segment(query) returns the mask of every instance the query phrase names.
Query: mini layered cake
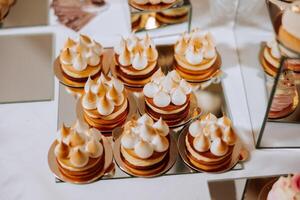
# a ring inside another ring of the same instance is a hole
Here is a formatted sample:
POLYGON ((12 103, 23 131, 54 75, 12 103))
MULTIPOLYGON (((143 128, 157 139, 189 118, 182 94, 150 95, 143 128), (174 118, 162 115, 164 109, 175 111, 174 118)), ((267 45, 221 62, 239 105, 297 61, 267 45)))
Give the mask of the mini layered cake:
POLYGON ((188 17, 189 12, 189 8, 187 7, 182 7, 178 8, 174 8, 167 10, 166 10, 156 13, 156 19, 160 22, 164 24, 172 24, 181 23, 187 21, 189 16, 188 17))
POLYGON ((296 1, 289 6, 289 8, 285 9, 284 12, 282 16, 281 26, 279 27, 278 38, 281 43, 286 47, 298 53, 300 53, 300 22, 299 24, 300 18, 300 1, 296 1))
POLYGON ((237 137, 232 128, 230 119, 225 116, 218 118, 212 114, 209 114, 199 120, 194 121, 189 127, 185 140, 187 156, 192 165, 201 170, 208 171, 221 171, 229 167, 232 160, 232 156, 233 150, 237 140, 237 137))
POLYGON ((0 3, 0 23, 5 19, 9 12, 11 7, 15 4, 16 0, 1 0, 0 3))
POLYGON ((167 124, 160 118, 155 124, 152 119, 146 114, 145 114, 137 120, 133 119, 125 124, 123 132, 121 138, 121 157, 123 161, 126 165, 126 168, 132 172, 137 175, 154 175, 160 172, 168 162, 169 155, 168 154, 170 147, 170 143, 169 128, 167 124))
POLYGON ((294 82, 294 74, 291 70, 290 72, 281 74, 279 78, 275 93, 273 97, 272 104, 269 112, 268 117, 272 119, 276 119, 284 117, 290 114, 294 111, 295 107, 294 109, 295 104, 294 99, 297 98, 297 89, 294 82))
POLYGON ((293 174, 295 175, 290 175, 286 177, 282 176, 273 184, 272 188, 269 192, 267 198, 267 200, 300 200, 300 174, 293 174))
POLYGON ((264 48, 260 60, 263 68, 266 73, 273 77, 275 77, 279 69, 280 65, 280 60, 281 56, 279 51, 277 42, 274 40, 270 41, 268 41, 266 46, 264 48))
POLYGON ((129 112, 129 104, 126 92, 125 93, 124 85, 117 79, 113 77, 105 77, 102 73, 100 77, 97 81, 89 78, 86 84, 84 89, 85 93, 82 98, 81 103, 83 108, 83 112, 84 118, 89 125, 96 128, 101 131, 106 132, 111 132, 115 128, 122 125, 126 120, 127 116, 129 112))
POLYGON ((131 0, 129 1, 131 5, 132 6, 140 10, 159 10, 166 9, 172 6, 176 1, 177 0, 131 0))
POLYGON ((102 46, 97 42, 84 35, 80 35, 78 43, 69 38, 65 44, 59 56, 60 66, 62 70, 64 77, 69 80, 73 82, 78 83, 79 86, 83 86, 89 77, 95 78, 99 76, 101 71, 102 56, 103 50, 102 46))
POLYGON ((155 45, 148 34, 142 39, 136 37, 136 36, 132 35, 131 37, 126 40, 122 38, 121 42, 114 48, 115 52, 116 74, 119 79, 123 81, 125 85, 132 87, 142 87, 149 82, 151 77, 158 69, 157 62, 158 56, 158 52, 155 45))
POLYGON ((198 29, 194 29, 190 34, 184 33, 182 35, 176 43, 174 48, 175 54, 175 62, 174 66, 177 71, 182 77, 188 81, 193 82, 200 82, 208 80, 214 76, 218 73, 220 67, 220 63, 217 52, 214 40, 212 35, 208 32, 202 32, 198 29))
POLYGON ((192 89, 190 84, 180 77, 178 73, 174 70, 165 75, 161 71, 157 71, 152 78, 150 83, 146 84, 143 89, 143 93, 145 97, 145 111, 152 118, 156 121, 161 117, 169 126, 173 126, 178 124, 188 117, 190 106, 190 102, 192 89))
POLYGON ((72 127, 68 127, 64 125, 62 127, 58 132, 57 144, 54 151, 59 170, 62 174, 64 176, 73 181, 79 182, 83 182, 92 180, 95 178, 97 178, 103 169, 105 159, 104 148, 101 134, 98 130, 93 128, 89 129, 88 125, 84 123, 77 121, 72 127))

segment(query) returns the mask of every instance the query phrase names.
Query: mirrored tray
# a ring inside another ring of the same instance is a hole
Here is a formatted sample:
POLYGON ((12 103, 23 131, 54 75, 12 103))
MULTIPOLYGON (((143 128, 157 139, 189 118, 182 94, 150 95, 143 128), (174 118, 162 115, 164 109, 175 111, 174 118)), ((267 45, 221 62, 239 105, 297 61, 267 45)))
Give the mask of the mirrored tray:
MULTIPOLYGON (((70 124, 75 121, 76 117, 76 104, 79 96, 73 93, 70 93, 70 91, 65 85, 59 84, 59 93, 58 116, 58 129, 63 123, 70 124)), ((216 95, 220 100, 220 108, 213 112, 217 117, 221 117, 224 114, 231 118, 225 96, 221 81, 212 81, 208 82, 193 84, 194 88, 193 90, 197 100, 196 103, 199 104, 199 93, 203 92, 207 92, 216 95), (202 88, 201 90, 198 88, 202 88)), ((161 70, 165 73, 172 70, 173 62, 173 45, 158 45, 157 48, 159 52, 158 65, 163 69, 161 70)), ((200 173, 188 167, 178 155, 175 163, 171 169, 163 175, 174 175, 183 174, 200 173)), ((116 165, 114 173, 103 177, 103 179, 114 179, 127 178, 132 177, 125 173, 116 165)), ((179 127, 174 130, 174 138, 177 142, 181 129, 184 127, 179 127)), ((232 170, 238 170, 243 169, 243 163, 238 162, 232 170)), ((109 140, 112 140, 111 136, 109 140)))

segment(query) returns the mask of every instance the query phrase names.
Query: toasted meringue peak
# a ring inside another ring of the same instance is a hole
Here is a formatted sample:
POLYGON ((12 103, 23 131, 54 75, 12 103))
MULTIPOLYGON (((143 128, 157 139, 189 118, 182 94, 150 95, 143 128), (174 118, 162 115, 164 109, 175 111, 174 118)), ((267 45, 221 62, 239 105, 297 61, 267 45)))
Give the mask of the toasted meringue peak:
POLYGON ((98 97, 102 97, 106 95, 107 91, 107 87, 105 86, 103 82, 99 82, 101 83, 98 83, 96 88, 94 89, 97 91, 93 91, 97 94, 98 97))
POLYGON ((85 144, 85 140, 77 131, 73 131, 70 136, 70 146, 73 147, 81 146, 85 144))
POLYGON ((160 119, 156 122, 153 124, 153 127, 159 135, 163 136, 167 136, 169 133, 169 127, 165 121, 164 122, 160 116, 160 119))
POLYGON ((139 135, 142 139, 143 141, 150 142, 154 136, 155 134, 155 132, 151 125, 147 124, 142 124, 140 128, 140 131, 139 135))
POLYGON ((215 57, 216 56, 216 52, 215 47, 210 44, 207 44, 204 48, 203 55, 205 59, 211 59, 215 57))
POLYGON ((151 79, 152 82, 156 84, 160 84, 161 80, 163 80, 165 76, 162 71, 160 67, 152 76, 151 79))
POLYGON ((218 124, 222 127, 230 127, 232 124, 231 120, 226 116, 224 114, 224 116, 218 119, 218 124))
POLYGON ((147 142, 145 142, 141 140, 142 141, 140 141, 135 145, 134 150, 135 154, 139 157, 143 159, 147 159, 147 158, 151 157, 154 151, 153 147, 152 146, 152 145, 147 142))
POLYGON ((114 84, 109 90, 107 93, 107 97, 108 99, 113 101, 115 105, 116 106, 120 106, 123 102, 125 98, 123 94, 118 92, 114 86, 114 84))
POLYGON ((175 49, 175 53, 180 55, 184 55, 186 50, 188 46, 188 42, 187 33, 185 33, 187 32, 183 33, 179 40, 176 42, 175 49))
POLYGON ((147 57, 149 62, 153 62, 157 60, 158 58, 158 52, 155 47, 154 44, 150 44, 149 48, 147 50, 147 57))
POLYGON ((202 128, 201 124, 199 120, 197 120, 193 122, 192 123, 189 127, 189 132, 191 136, 196 137, 201 134, 202 134, 203 126, 202 128))
POLYGON ((185 57, 188 62, 193 65, 195 65, 200 64, 203 60, 203 49, 195 49, 193 45, 194 44, 189 44, 189 45, 185 53, 185 57))
POLYGON ((169 76, 172 80, 173 81, 178 84, 182 79, 176 70, 171 70, 173 71, 169 72, 167 76, 169 76))
POLYGON ((61 158, 67 158, 67 157, 69 154, 69 147, 62 141, 60 141, 55 147, 54 152, 56 157, 61 158))
POLYGON ((81 148, 77 148, 73 149, 70 153, 70 160, 71 164, 75 166, 76 167, 85 167, 83 166, 87 165, 88 161, 89 161, 89 157, 88 157, 87 153, 81 152, 83 151, 79 149, 81 148))
POLYGON ((211 143, 210 142, 209 138, 204 135, 205 134, 200 134, 199 136, 195 137, 193 141, 193 145, 196 150, 200 152, 205 152, 209 150, 210 148, 211 143))
POLYGON ((222 137, 222 132, 220 128, 217 124, 209 124, 203 129, 205 130, 203 130, 205 134, 210 136, 211 139, 220 138, 222 137))
POLYGON ((76 42, 70 38, 68 38, 64 45, 64 49, 69 48, 71 48, 75 46, 76 44, 76 42))
POLYGON ((91 140, 87 142, 86 147, 86 152, 90 154, 88 155, 92 158, 96 158, 102 156, 103 152, 103 148, 102 144, 95 140, 96 139, 91 139, 91 140))
POLYGON ((114 108, 114 104, 112 102, 107 99, 106 95, 102 97, 101 96, 98 102, 97 103, 97 109, 100 114, 106 116, 106 115, 110 115, 113 112, 114 108))
POLYGON ((73 129, 76 131, 81 133, 87 131, 89 128, 88 124, 86 124, 86 123, 82 121, 77 119, 74 125, 73 124, 73 129))
POLYGON ((95 139, 95 140, 100 142, 102 139, 101 133, 98 129, 94 128, 90 128, 87 132, 88 137, 91 139, 91 138, 95 139))
POLYGON ((148 83, 144 86, 143 91, 144 95, 149 98, 154 98, 155 94, 159 91, 159 89, 158 85, 152 82, 148 83))
POLYGON ((86 82, 84 87, 84 91, 87 92, 92 89, 92 86, 96 84, 96 81, 94 80, 89 76, 87 82, 86 82))
POLYGON ((124 90, 124 86, 122 82, 120 80, 113 77, 110 79, 112 79, 112 83, 116 90, 120 93, 122 93, 124 90))
POLYGON ((114 52, 119 55, 126 49, 124 48, 127 48, 126 44, 126 40, 122 37, 119 43, 116 43, 118 44, 114 46, 114 52))
POLYGON ((79 40, 80 42, 87 46, 88 46, 92 45, 92 41, 88 36, 81 34, 80 33, 79 40))
POLYGON ((158 134, 154 136, 151 142, 153 146, 154 150, 154 151, 159 152, 163 152, 167 150, 168 150, 169 146, 169 142, 167 138, 162 136, 158 134))
POLYGON ((62 138, 67 138, 70 134, 70 127, 67 127, 63 122, 61 129, 60 128, 60 133, 62 138))
POLYGON ((182 88, 176 88, 172 94, 171 95, 171 102, 175 105, 179 106, 184 104, 185 103, 187 99, 186 94, 180 89, 182 88))
POLYGON ((89 51, 89 48, 83 44, 81 43, 78 44, 74 47, 76 47, 75 49, 76 53, 82 55, 82 56, 86 61, 88 56, 87 55, 89 51))
POLYGON ((125 66, 129 66, 131 63, 131 55, 128 49, 125 47, 123 51, 119 54, 119 56, 118 60, 121 65, 125 66))
POLYGON ((97 96, 91 92, 91 90, 88 91, 88 92, 84 94, 82 101, 82 106, 86 109, 90 110, 92 109, 96 109, 97 105, 96 106, 97 102, 97 96))
POLYGON ((149 115, 145 113, 145 114, 142 115, 137 121, 138 124, 146 124, 153 125, 153 123, 154 123, 152 118, 150 117, 149 116, 149 115))
POLYGON ((99 65, 100 61, 101 61, 101 57, 98 55, 92 50, 90 50, 87 54, 87 61, 88 65, 92 66, 96 66, 99 65))
POLYGON ((237 138, 234 132, 231 127, 226 127, 223 132, 223 138, 222 138, 224 142, 225 142, 229 145, 231 146, 235 144, 237 139, 237 138))
POLYGON ((217 118, 214 114, 210 113, 206 115, 204 119, 205 121, 213 123, 217 122, 217 118))
POLYGON ((137 70, 141 70, 145 69, 148 63, 147 60, 147 56, 145 52, 141 52, 143 53, 137 53, 133 55, 131 60, 132 64, 132 67, 137 70))
POLYGON ((84 71, 82 70, 86 69, 87 65, 87 60, 83 58, 81 54, 77 53, 77 54, 73 60, 72 59, 74 69, 76 69, 78 71, 84 71))
POLYGON ((124 148, 129 149, 134 149, 135 144, 138 142, 138 137, 134 134, 129 131, 122 135, 121 142, 121 144, 124 148))
POLYGON ((186 95, 191 93, 192 91, 192 87, 186 80, 182 79, 181 78, 179 85, 182 90, 186 95))
POLYGON ((63 50, 62 51, 60 55, 60 60, 61 64, 67 65, 71 65, 72 63, 72 55, 69 48, 67 48, 63 50))
POLYGON ((228 151, 228 146, 222 139, 218 138, 217 138, 215 139, 214 139, 211 145, 210 149, 211 153, 217 156, 224 156, 228 151))
POLYGON ((159 107, 165 107, 169 105, 171 101, 170 95, 165 92, 161 91, 157 93, 153 99, 154 104, 159 107))

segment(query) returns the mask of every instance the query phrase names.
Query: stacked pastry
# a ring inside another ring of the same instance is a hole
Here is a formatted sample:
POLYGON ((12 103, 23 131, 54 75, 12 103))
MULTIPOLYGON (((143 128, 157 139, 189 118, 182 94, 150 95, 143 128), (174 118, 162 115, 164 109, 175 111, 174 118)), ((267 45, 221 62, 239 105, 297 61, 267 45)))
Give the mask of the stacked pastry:
POLYGON ((121 156, 127 167, 130 171, 137 175, 152 175, 156 174, 161 171, 164 167, 168 160, 168 154, 170 146, 170 142, 169 129, 168 125, 160 118, 155 124, 152 119, 146 114, 145 114, 137 120, 133 119, 125 124, 123 132, 121 138, 121 156))
POLYGON ((158 68, 157 63, 158 56, 158 52, 155 45, 149 36, 150 35, 146 35, 142 40, 134 35, 133 35, 127 39, 122 38, 119 44, 114 48, 115 52, 115 56, 116 72, 118 77, 123 81, 125 85, 133 87, 142 87, 149 82, 151 77, 155 72, 158 68))
POLYGON ((113 77, 105 77, 102 73, 100 77, 97 81, 89 78, 86 84, 84 89, 85 93, 82 98, 81 104, 83 108, 84 114, 84 118, 90 126, 94 127, 104 132, 111 132, 114 128, 122 125, 125 121, 129 112, 129 104, 126 92, 125 93, 124 85, 117 79, 113 77))
POLYGON ((290 114, 294 111, 294 103, 295 96, 297 99, 297 89, 294 82, 294 72, 290 71, 280 75, 272 101, 271 107, 269 112, 268 117, 273 119, 280 118, 284 117, 290 114))
POLYGON ((267 200, 300 200, 300 174, 295 174, 293 175, 289 175, 286 177, 282 176, 273 184, 272 188, 269 192, 267 198, 267 200))
POLYGON ((88 181, 99 176, 99 175, 103 169, 104 163, 104 154, 105 150, 103 146, 103 142, 101 138, 101 134, 98 130, 93 128, 89 129, 88 125, 84 123, 77 121, 72 127, 68 127, 64 125, 62 127, 58 132, 57 144, 54 151, 59 170, 67 178, 77 182, 88 181))
POLYGON ((9 12, 11 7, 15 4, 16 0, 0 0, 0 23, 5 19, 9 12))
POLYGON ((188 116, 190 108, 190 102, 192 89, 190 84, 180 77, 178 73, 174 70, 165 75, 159 70, 153 76, 150 83, 146 84, 143 89, 143 93, 145 97, 145 112, 155 120, 157 120, 161 117, 169 126, 173 126, 178 124, 182 121, 188 116))
POLYGON ((190 161, 193 165, 199 169, 206 171, 221 171, 227 168, 231 164, 233 150, 237 140, 235 133, 232 128, 231 120, 225 116, 218 118, 212 114, 209 114, 199 120, 194 121, 189 127, 185 140, 187 156, 190 161))
POLYGON ((130 4, 134 7, 141 10, 160 10, 168 8, 172 6, 176 1, 177 0, 130 0, 130 4))
POLYGON ((265 72, 273 77, 275 77, 277 73, 280 66, 280 59, 281 57, 277 42, 274 40, 270 40, 272 41, 268 41, 267 44, 263 50, 261 58, 261 63, 263 67, 265 72))
POLYGON ((296 52, 300 53, 300 22, 299 24, 300 18, 300 1, 295 1, 285 10, 282 16, 281 27, 280 25, 278 36, 279 41, 286 47, 296 52))
POLYGON ((63 72, 65 78, 74 82, 78 83, 79 86, 84 86, 84 85, 90 75, 92 78, 99 77, 101 70, 102 56, 103 50, 102 46, 97 42, 84 35, 80 35, 78 43, 69 38, 66 42, 59 56, 60 66, 63 72))
POLYGON ((156 19, 160 22, 164 24, 173 24, 180 23, 184 22, 188 20, 189 8, 187 7, 180 7, 178 8, 174 8, 166 10, 156 13, 156 19))
POLYGON ((176 43, 174 48, 175 52, 175 59, 176 63, 174 64, 177 71, 182 77, 188 81, 194 82, 198 82, 205 81, 211 78, 216 75, 219 70, 220 66, 218 59, 218 55, 213 37, 210 32, 202 32, 198 29, 194 29, 190 34, 184 32, 176 43))

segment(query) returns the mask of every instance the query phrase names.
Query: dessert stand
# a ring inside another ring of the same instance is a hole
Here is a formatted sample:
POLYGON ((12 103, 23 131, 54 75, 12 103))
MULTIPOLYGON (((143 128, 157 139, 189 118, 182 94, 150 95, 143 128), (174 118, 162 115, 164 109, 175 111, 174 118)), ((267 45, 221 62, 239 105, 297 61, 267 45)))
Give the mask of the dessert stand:
MULTIPOLYGON (((169 6, 159 9, 158 10, 157 6, 153 6, 146 10, 141 6, 135 5, 137 4, 132 3, 132 0, 128 0, 129 11, 130 13, 131 28, 132 32, 150 31, 150 35, 155 30, 159 31, 161 30, 168 35, 181 33, 185 31, 190 31, 191 22, 192 8, 191 4, 189 0, 178 0, 169 6), (163 11, 174 12, 179 9, 182 10, 182 9, 186 10, 184 16, 176 17, 170 17, 164 20, 164 18, 160 19, 160 16, 163 11)), ((159 36, 162 36, 161 31, 159 36)))

